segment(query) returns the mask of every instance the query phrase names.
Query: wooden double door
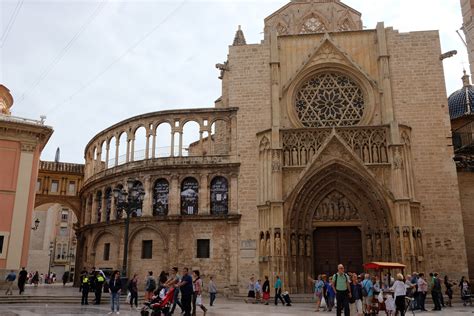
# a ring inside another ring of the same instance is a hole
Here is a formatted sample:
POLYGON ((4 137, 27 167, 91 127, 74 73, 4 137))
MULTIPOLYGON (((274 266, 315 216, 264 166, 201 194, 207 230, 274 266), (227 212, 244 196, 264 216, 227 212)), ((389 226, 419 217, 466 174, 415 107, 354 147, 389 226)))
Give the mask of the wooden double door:
POLYGON ((322 227, 315 229, 313 236, 313 241, 314 253, 313 262, 315 275, 322 274, 333 275, 337 270, 337 265, 341 263, 345 266, 345 272, 355 272, 359 273, 363 272, 363 256, 361 232, 357 227, 322 227))

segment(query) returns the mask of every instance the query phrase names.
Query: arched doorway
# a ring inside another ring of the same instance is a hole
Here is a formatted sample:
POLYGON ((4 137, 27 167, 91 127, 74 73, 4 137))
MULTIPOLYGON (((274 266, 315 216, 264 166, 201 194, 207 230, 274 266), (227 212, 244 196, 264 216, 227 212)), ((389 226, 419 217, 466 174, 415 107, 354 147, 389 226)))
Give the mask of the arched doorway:
POLYGON ((306 293, 311 292, 311 287, 307 280, 308 275, 314 276, 322 273, 331 274, 335 272, 339 263, 343 263, 352 272, 362 272, 362 264, 367 261, 384 260, 392 260, 394 232, 387 195, 369 173, 346 161, 334 159, 301 179, 300 185, 296 188, 288 201, 291 206, 286 214, 287 231, 285 235, 291 236, 289 241, 290 247, 288 262, 288 281, 293 292, 306 293))

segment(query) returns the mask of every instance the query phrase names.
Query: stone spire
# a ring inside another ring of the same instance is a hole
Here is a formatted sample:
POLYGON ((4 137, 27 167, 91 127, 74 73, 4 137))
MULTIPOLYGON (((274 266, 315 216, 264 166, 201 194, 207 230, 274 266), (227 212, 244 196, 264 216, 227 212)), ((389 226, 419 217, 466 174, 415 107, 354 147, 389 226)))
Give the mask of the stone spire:
POLYGON ((234 38, 233 45, 233 46, 237 46, 246 45, 246 42, 243 31, 241 30, 241 26, 239 25, 234 38))

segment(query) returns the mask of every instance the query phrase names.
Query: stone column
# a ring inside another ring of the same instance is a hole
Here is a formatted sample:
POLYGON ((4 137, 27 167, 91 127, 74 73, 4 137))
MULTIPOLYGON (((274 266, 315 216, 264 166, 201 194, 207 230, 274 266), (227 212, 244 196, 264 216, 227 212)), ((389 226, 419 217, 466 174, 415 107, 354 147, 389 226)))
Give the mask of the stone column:
POLYGON ((97 223, 98 220, 97 215, 97 207, 96 192, 93 192, 92 197, 92 201, 91 218, 91 222, 92 224, 97 223))
POLYGON ((130 140, 131 144, 130 157, 130 161, 132 162, 134 161, 135 147, 135 136, 130 140))
POLYGON ((230 206, 229 213, 232 214, 237 214, 239 213, 238 204, 238 175, 236 174, 232 174, 230 180, 230 203, 229 208, 230 206))
MULTIPOLYGON (((183 155, 182 150, 183 152, 183 132, 181 129, 179 132, 179 157, 182 157, 183 155)), ((189 152, 188 153, 189 155, 189 152)))
POLYGON ((102 190, 101 201, 101 208, 100 213, 101 211, 101 222, 106 222, 107 218, 106 211, 106 202, 105 193, 105 189, 102 190))
POLYGON ((152 186, 151 182, 152 180, 150 176, 149 176, 144 179, 144 185, 145 195, 143 203, 143 216, 153 216, 152 204, 153 194, 152 186))
POLYGON ((210 214, 209 203, 209 195, 208 182, 208 178, 207 174, 203 174, 200 176, 199 197, 199 209, 198 214, 204 215, 208 215, 210 214))
POLYGON ((208 151, 207 155, 209 156, 213 155, 212 148, 212 138, 211 136, 212 130, 210 127, 208 130, 208 151))
POLYGON ((117 219, 116 208, 116 200, 113 194, 113 190, 112 188, 111 206, 110 221, 115 220, 117 219))
POLYGON ((126 163, 130 162, 130 143, 131 139, 130 139, 127 134, 126 154, 126 163))
POLYGON ((109 166, 108 165, 109 158, 110 144, 108 141, 106 144, 106 151, 105 164, 105 168, 106 170, 109 166))
POLYGON ((155 158, 156 156, 156 133, 153 133, 152 136, 152 154, 151 158, 155 158))
POLYGON ((151 134, 150 131, 147 131, 146 140, 145 157, 145 159, 149 159, 149 146, 150 138, 151 134))
POLYGON ((175 175, 171 177, 171 178, 169 194, 169 215, 179 215, 181 214, 180 209, 180 189, 178 176, 175 175))
POLYGON ((174 157, 175 156, 174 151, 174 139, 175 131, 172 127, 171 136, 171 142, 170 157, 174 157))
POLYGON ((116 135, 115 153, 115 160, 114 165, 117 166, 118 166, 118 162, 119 152, 120 141, 118 137, 116 135))

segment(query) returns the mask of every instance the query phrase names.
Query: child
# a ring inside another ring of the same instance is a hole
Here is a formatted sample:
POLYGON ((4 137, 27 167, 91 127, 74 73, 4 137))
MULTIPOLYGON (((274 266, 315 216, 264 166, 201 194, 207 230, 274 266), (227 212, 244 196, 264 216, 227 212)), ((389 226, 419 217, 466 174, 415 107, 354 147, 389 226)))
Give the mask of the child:
POLYGON ((395 314, 396 307, 395 306, 395 301, 391 294, 387 294, 386 297, 385 304, 387 316, 394 316, 395 314))

